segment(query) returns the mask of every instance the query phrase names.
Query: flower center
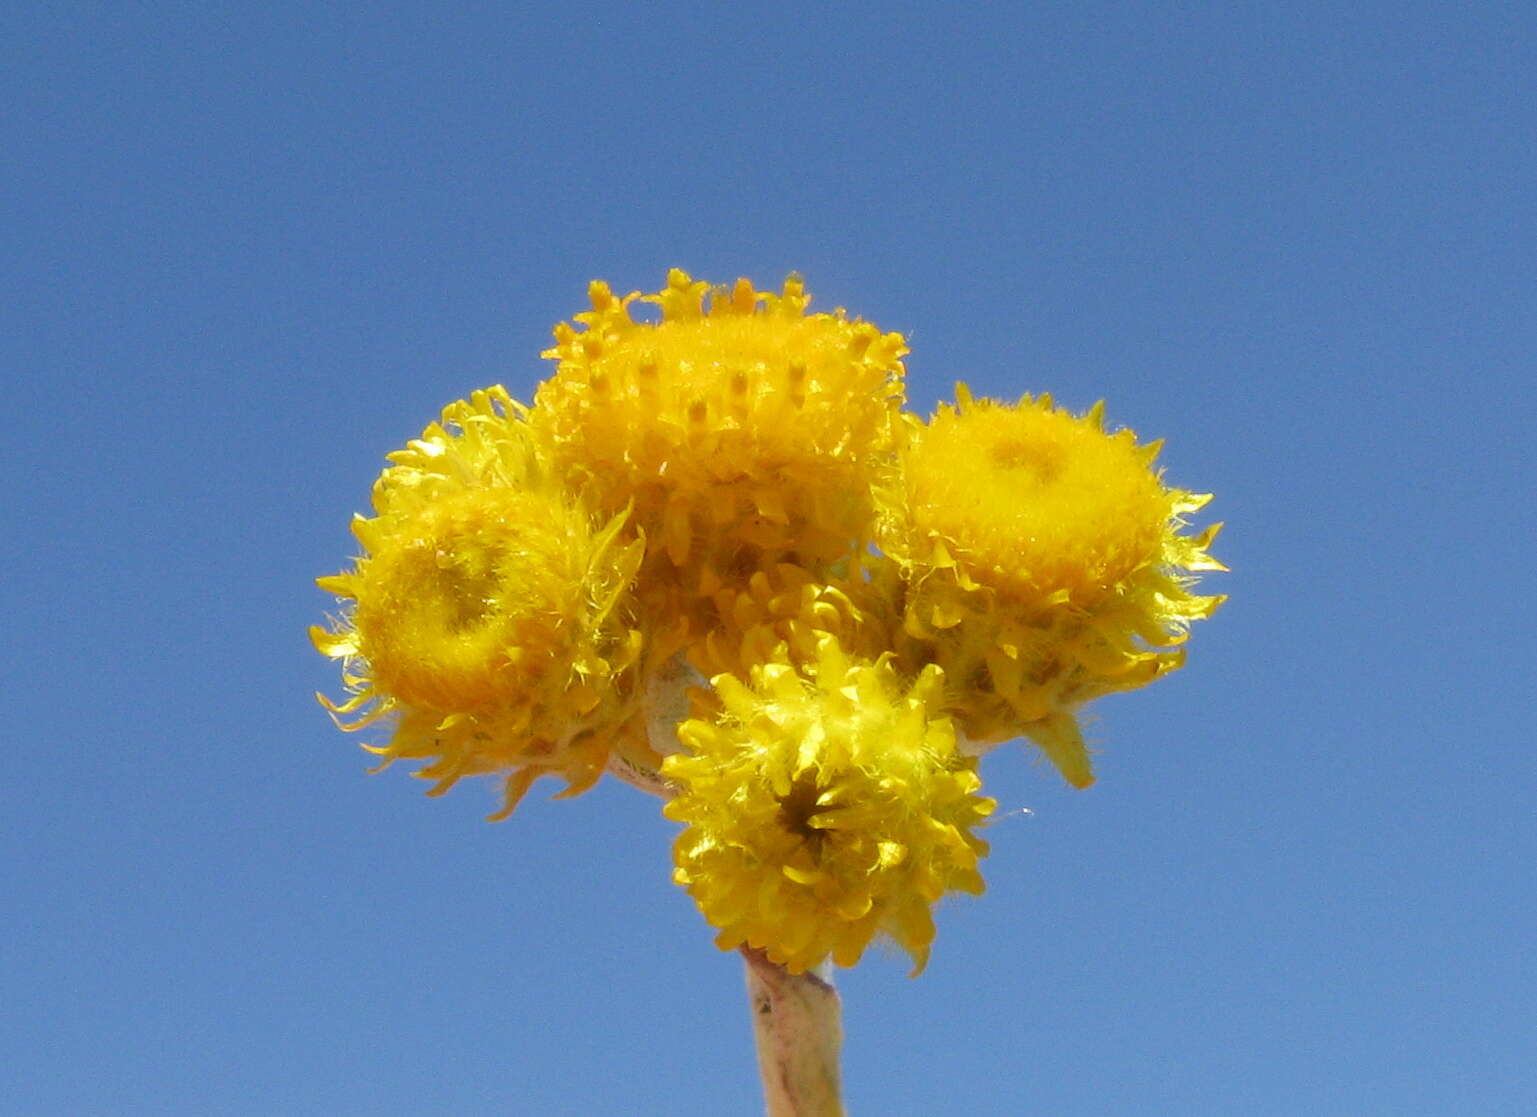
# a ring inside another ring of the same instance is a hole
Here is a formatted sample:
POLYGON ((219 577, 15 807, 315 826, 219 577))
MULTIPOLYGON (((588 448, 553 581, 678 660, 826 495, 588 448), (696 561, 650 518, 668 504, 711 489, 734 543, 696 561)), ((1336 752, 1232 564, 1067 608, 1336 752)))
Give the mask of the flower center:
POLYGON ((381 685, 407 703, 437 709, 479 709, 505 701, 565 653, 570 634, 560 619, 572 610, 564 577, 570 515, 564 509, 506 490, 477 490, 441 502, 422 516, 402 524, 367 564, 355 621, 371 666, 381 685))
POLYGON ((790 790, 779 802, 779 820, 788 832, 806 844, 813 855, 819 853, 827 835, 826 831, 811 825, 811 820, 819 813, 818 800, 821 793, 812 774, 805 774, 795 780, 790 790))
POLYGON ((1027 440, 1015 437, 1006 437, 990 447, 990 457, 997 467, 1017 475, 1023 473, 1036 483, 1043 485, 1051 483, 1061 474, 1066 456, 1061 444, 1027 440))

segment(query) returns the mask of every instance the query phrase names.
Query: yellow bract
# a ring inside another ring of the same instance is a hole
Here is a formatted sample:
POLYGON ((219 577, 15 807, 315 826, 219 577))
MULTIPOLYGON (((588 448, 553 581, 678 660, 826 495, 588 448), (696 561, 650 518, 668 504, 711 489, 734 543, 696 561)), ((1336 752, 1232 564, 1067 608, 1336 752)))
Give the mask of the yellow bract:
POLYGON ((663 813, 688 825, 675 844, 676 881, 688 888, 725 947, 754 946, 795 973, 831 957, 840 965, 854 965, 877 932, 890 935, 923 969, 935 931, 929 909, 948 891, 982 892, 977 863, 988 847, 971 832, 996 806, 981 795, 974 761, 957 754, 951 721, 937 712, 943 684, 940 670, 928 667, 909 688, 886 659, 872 662, 851 658, 827 636, 808 672, 797 671, 784 656, 753 669, 749 683, 727 675, 712 680, 723 708, 718 720, 684 722, 679 736, 690 752, 667 758, 663 771, 681 790, 663 813))
POLYGON ((690 664, 705 677, 729 673, 745 679, 753 666, 766 663, 783 649, 796 666, 814 663, 822 637, 832 635, 844 646, 873 660, 891 647, 893 625, 888 602, 863 577, 820 576, 800 566, 782 563, 752 573, 745 586, 722 586, 713 596, 715 626, 688 646, 690 664))

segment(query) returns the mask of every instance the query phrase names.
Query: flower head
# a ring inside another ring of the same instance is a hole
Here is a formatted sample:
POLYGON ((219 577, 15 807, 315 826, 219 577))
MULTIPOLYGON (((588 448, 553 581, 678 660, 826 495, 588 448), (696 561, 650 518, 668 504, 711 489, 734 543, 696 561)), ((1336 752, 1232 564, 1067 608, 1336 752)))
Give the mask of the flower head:
POLYGON ((367 550, 352 570, 319 582, 352 605, 336 631, 311 630, 319 650, 346 661, 352 697, 333 711, 358 714, 357 729, 389 715, 394 732, 382 756, 430 760, 420 774, 438 781, 437 793, 464 775, 507 773, 507 810, 541 773, 562 774, 578 791, 596 780, 616 739, 632 731, 641 637, 625 620, 625 597, 640 561, 640 544, 621 542, 622 516, 603 522, 558 484, 519 407, 499 388, 447 407, 441 421, 396 455, 375 486, 376 518, 355 520, 354 532, 367 550))
POLYGON ((537 390, 534 422, 550 435, 560 461, 584 479, 601 508, 612 511, 632 505, 636 524, 652 541, 645 583, 663 593, 662 609, 697 607, 724 582, 743 584, 753 572, 781 561, 834 562, 866 540, 871 517, 870 481, 891 462, 894 427, 902 394, 904 340, 842 314, 807 314, 810 298, 793 276, 778 295, 758 292, 746 280, 717 291, 676 269, 657 295, 616 297, 602 282, 591 285, 592 310, 556 328, 556 373, 537 390), (635 321, 630 311, 636 300, 660 307, 659 322, 635 321))
POLYGON ((893 623, 886 600, 872 583, 857 575, 845 578, 832 573, 820 578, 805 568, 787 562, 753 572, 744 585, 721 585, 712 597, 716 624, 691 644, 688 653, 692 666, 706 678, 725 673, 745 679, 753 667, 784 656, 796 667, 815 665, 823 637, 832 636, 842 648, 873 660, 891 647, 893 623))
POLYGON ((1183 639, 1192 620, 1209 615, 1223 599, 1193 595, 1194 571, 1223 569, 1206 551, 1218 527, 1193 537, 1180 534, 1186 517, 1210 498, 1167 488, 1153 467, 1158 445, 1139 446, 1132 431, 1105 432, 1098 405, 1082 418, 1054 406, 1050 396, 1024 397, 1016 406, 972 398, 962 385, 956 407, 942 407, 930 423, 916 430, 905 451, 899 485, 887 495, 881 542, 904 569, 909 586, 904 625, 952 679, 975 681, 952 697, 968 737, 983 741, 1030 735, 1076 786, 1092 782, 1088 756, 1070 711, 1096 695, 1140 686, 1181 664, 1183 639))
POLYGON ((980 794, 974 760, 958 755, 951 722, 937 710, 942 690, 941 671, 931 666, 909 687, 902 684, 888 657, 874 662, 851 657, 830 637, 822 638, 816 663, 799 672, 783 656, 753 669, 749 683, 728 675, 713 680, 723 710, 715 721, 686 721, 679 735, 691 752, 667 758, 663 772, 681 788, 664 813, 687 826, 675 845, 676 880, 690 891, 725 949, 750 945, 797 973, 831 956, 839 965, 853 965, 876 934, 887 933, 923 968, 935 932, 930 908, 949 890, 980 893, 984 886, 976 865, 988 847, 971 832, 995 807, 980 794))

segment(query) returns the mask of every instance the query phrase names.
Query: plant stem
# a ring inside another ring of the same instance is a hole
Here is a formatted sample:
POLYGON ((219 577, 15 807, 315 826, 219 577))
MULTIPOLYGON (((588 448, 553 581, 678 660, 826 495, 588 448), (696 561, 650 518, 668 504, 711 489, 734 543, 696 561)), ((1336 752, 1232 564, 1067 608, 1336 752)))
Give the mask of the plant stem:
POLYGON ((814 970, 792 975, 758 950, 742 947, 761 1078, 764 1086, 767 1117, 847 1117, 841 1102, 839 1060, 842 1036, 840 999, 827 974, 814 970))

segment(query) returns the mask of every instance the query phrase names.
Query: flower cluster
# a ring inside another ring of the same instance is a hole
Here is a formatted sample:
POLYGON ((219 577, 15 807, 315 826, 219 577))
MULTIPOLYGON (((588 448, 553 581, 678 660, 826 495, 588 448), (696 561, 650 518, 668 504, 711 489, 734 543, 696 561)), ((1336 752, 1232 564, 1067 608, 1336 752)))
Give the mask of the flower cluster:
POLYGON ((608 771, 666 796, 665 814, 685 826, 674 847, 676 881, 688 889, 725 948, 754 947, 795 973, 830 960, 850 966, 876 936, 889 936, 923 968, 934 934, 932 908, 949 891, 981 892, 979 828, 994 807, 982 794, 977 755, 1008 738, 1033 741, 1074 787, 1093 782, 1077 711, 1095 696, 1141 686, 1181 665, 1188 628, 1222 601, 1193 592, 1199 572, 1224 569, 1207 551, 1217 528, 1187 534, 1187 518, 1209 498, 1164 486, 1152 446, 1104 426, 1100 407, 1076 416, 1042 396, 1011 403, 973 399, 964 387, 926 423, 902 409, 905 339, 837 312, 816 314, 798 277, 776 292, 710 287, 675 269, 660 293, 618 297, 602 282, 590 287, 591 310, 556 328, 555 369, 525 408, 496 386, 457 403, 391 459, 373 489, 374 516, 353 523, 364 553, 349 571, 319 581, 345 603, 334 623, 311 634, 322 653, 343 660, 347 700, 326 705, 347 729, 383 725, 382 758, 419 760, 436 794, 466 775, 494 774, 504 782, 504 817, 539 776, 559 776, 576 795, 608 771))

